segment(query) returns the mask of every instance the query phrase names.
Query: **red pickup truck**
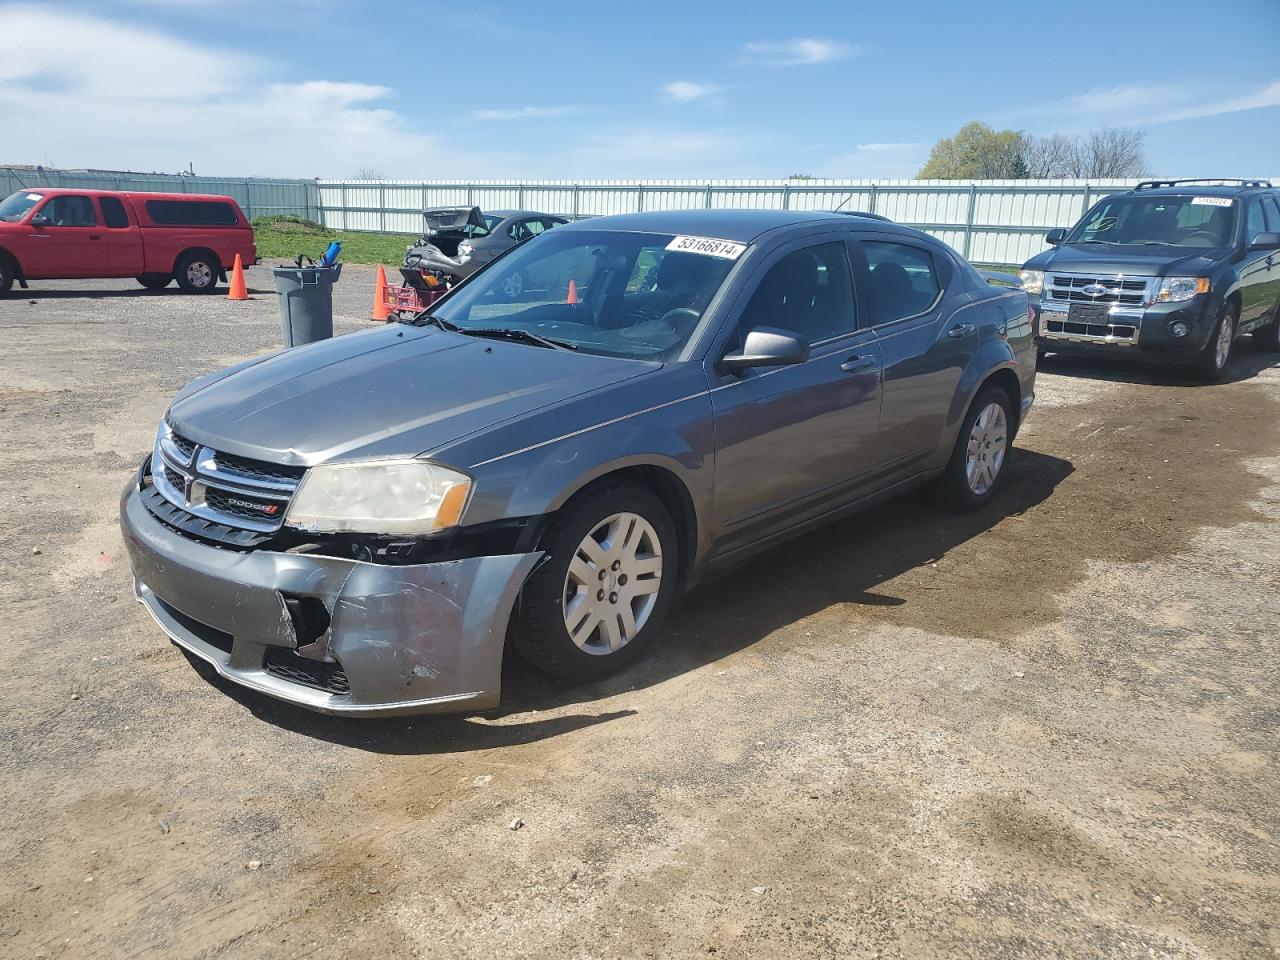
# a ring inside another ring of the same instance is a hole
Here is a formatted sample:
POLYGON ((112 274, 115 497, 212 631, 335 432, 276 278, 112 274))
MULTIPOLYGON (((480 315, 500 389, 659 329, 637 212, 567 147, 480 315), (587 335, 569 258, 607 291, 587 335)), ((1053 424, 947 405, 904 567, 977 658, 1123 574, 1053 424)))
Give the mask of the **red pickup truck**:
POLYGON ((254 231, 234 199, 224 196, 101 191, 54 188, 19 190, 0 203, 0 296, 8 291, 15 280, 25 289, 29 280, 81 278, 134 277, 146 288, 159 290, 176 278, 179 287, 190 293, 213 291, 239 253, 246 267, 256 262, 254 231))

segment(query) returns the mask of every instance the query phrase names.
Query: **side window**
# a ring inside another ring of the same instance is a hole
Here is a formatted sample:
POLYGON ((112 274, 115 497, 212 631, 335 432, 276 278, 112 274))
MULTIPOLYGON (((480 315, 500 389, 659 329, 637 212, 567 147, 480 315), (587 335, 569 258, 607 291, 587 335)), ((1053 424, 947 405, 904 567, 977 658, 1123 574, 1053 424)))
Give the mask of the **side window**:
POLYGON ((790 331, 804 338, 812 345, 854 332, 856 326, 851 275, 844 243, 837 241, 808 247, 785 256, 770 268, 759 284, 743 312, 738 333, 740 343, 745 340, 746 333, 757 327, 774 327, 790 331))
POLYGON ((53 226, 70 227, 92 227, 97 225, 97 218, 91 199, 86 196, 59 196, 51 198, 39 212, 49 219, 53 226))
POLYGON ((105 226, 109 228, 125 228, 129 226, 128 218, 122 202, 118 197, 102 196, 99 200, 105 226))
POLYGON ((1267 230, 1271 232, 1280 232, 1280 203, 1275 196, 1267 196, 1263 202, 1265 218, 1267 223, 1267 230))
POLYGON ((1250 200, 1247 207, 1245 235, 1244 239, 1246 244, 1252 243, 1257 234, 1266 231, 1266 226, 1261 202, 1255 198, 1250 200))
POLYGON ((235 209, 226 202, 207 201, 149 200, 145 204, 148 214, 156 225, 206 226, 215 225, 235 225, 238 221, 235 209))
POLYGON ((925 312, 935 303, 941 291, 941 285, 932 255, 925 249, 901 243, 878 241, 863 241, 862 245, 868 264, 870 275, 870 291, 874 325, 889 323, 925 312))
POLYGON ((521 220, 514 223, 508 228, 508 235, 517 242, 522 242, 530 238, 532 234, 529 229, 528 221, 521 220))

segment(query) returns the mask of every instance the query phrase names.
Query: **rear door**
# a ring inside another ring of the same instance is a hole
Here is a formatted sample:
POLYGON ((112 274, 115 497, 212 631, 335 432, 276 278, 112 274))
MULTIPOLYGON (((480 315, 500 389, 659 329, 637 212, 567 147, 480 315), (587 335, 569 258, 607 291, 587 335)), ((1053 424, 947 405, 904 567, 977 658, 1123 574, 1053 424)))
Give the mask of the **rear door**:
POLYGON ((980 341, 976 321, 964 311, 949 319, 944 316, 948 301, 945 293, 953 268, 948 259, 925 244, 901 235, 865 233, 855 242, 854 264, 868 293, 872 326, 879 342, 883 367, 883 397, 879 439, 886 468, 910 473, 937 449, 950 407, 962 374, 980 341))
POLYGON ((137 276, 144 272, 142 239, 140 230, 134 221, 128 207, 120 197, 101 195, 97 198, 102 228, 102 243, 106 252, 106 259, 111 275, 121 277, 137 276))
POLYGON ((880 411, 880 357, 874 332, 859 323, 845 233, 834 233, 785 244, 758 269, 736 322, 712 354, 710 372, 716 387, 711 394, 716 420, 715 497, 719 550, 728 552, 834 508, 864 490, 879 460, 876 436, 880 411), (812 356, 802 364, 751 369, 737 376, 718 375, 713 362, 742 346, 748 331, 760 326, 786 329, 809 340, 812 356))
POLYGON ((39 226, 28 223, 29 234, 26 245, 28 252, 24 258, 24 271, 29 278, 78 278, 107 276, 110 272, 105 247, 102 242, 102 231, 95 205, 89 196, 61 194, 48 197, 34 213, 33 217, 43 216, 49 223, 39 226))

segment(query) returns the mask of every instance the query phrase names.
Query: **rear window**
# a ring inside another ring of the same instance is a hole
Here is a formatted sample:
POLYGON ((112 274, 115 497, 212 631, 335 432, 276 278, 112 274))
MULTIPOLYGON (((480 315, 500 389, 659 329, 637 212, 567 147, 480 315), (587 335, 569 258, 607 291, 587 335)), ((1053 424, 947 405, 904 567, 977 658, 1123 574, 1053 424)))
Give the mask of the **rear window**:
POLYGON ((145 204, 148 213, 153 222, 159 225, 234 225, 238 223, 238 218, 235 210, 230 203, 206 201, 148 200, 145 204))

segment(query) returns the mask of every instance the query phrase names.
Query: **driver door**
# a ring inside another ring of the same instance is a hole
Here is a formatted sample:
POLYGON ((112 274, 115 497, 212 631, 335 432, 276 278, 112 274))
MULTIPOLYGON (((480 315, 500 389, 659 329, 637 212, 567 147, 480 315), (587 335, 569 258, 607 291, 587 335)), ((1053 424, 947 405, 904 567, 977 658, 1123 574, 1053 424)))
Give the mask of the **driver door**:
POLYGON ((791 331, 809 341, 811 354, 805 363, 751 369, 735 376, 712 371, 716 442, 715 499, 719 550, 729 552, 835 508, 866 490, 875 466, 881 395, 881 357, 875 333, 860 321, 845 236, 832 233, 816 244, 813 237, 783 246, 757 274, 758 282, 745 298, 741 315, 712 356, 713 360, 740 348, 748 331, 762 325, 791 331))
POLYGON ((27 252, 24 257, 24 271, 30 279, 101 277, 110 272, 94 202, 88 196, 58 195, 47 199, 31 217, 44 216, 50 223, 38 227, 28 222, 27 252))

